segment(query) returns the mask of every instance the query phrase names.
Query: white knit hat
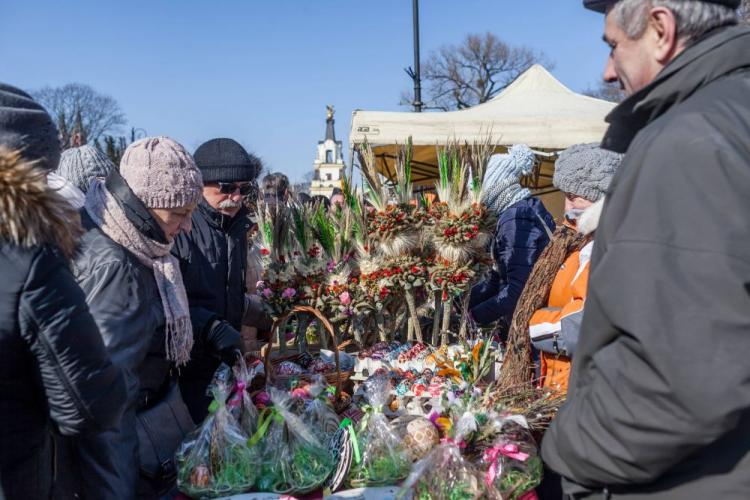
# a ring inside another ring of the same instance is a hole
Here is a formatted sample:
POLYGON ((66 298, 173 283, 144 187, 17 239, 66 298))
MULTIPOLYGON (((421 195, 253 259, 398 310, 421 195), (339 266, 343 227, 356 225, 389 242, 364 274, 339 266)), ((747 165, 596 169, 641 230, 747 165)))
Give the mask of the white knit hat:
POLYGON ((535 156, 532 150, 526 145, 520 144, 508 148, 508 154, 498 154, 491 157, 488 163, 484 181, 484 192, 482 200, 485 205, 496 213, 500 212, 515 203, 530 196, 531 192, 519 184, 522 176, 530 174, 533 169, 535 156))

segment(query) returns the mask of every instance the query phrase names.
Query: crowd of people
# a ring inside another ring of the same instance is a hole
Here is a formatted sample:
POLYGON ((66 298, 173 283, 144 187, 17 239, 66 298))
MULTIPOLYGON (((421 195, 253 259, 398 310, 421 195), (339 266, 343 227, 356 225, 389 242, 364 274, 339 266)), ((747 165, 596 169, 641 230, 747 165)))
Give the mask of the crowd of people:
MULTIPOLYGON (((519 180, 533 168, 534 152, 520 144, 489 160, 482 201, 499 217, 489 252, 495 264, 488 276, 471 290, 468 313, 475 324, 492 326, 499 339, 505 340, 516 308, 534 303, 528 323, 540 385, 568 396, 542 441, 548 498, 750 498, 750 373, 745 358, 750 339, 750 28, 736 25, 737 0, 583 0, 586 7, 606 14, 604 38, 611 48, 604 79, 620 82, 628 96, 608 117, 610 126, 601 144, 577 144, 560 153, 552 182, 565 196, 565 217, 557 221, 519 180)), ((292 194, 287 177, 277 172, 260 178, 264 163, 231 138, 205 141, 193 154, 168 136, 148 137, 131 143, 117 166, 97 148, 85 144, 62 152, 54 120, 26 92, 5 83, 0 88, 0 499, 77 498, 170 498, 175 478, 174 453, 181 441, 209 412, 207 389, 218 366, 259 347, 272 326, 254 289, 262 273, 257 249, 249 242, 254 224, 248 204, 314 203, 333 210, 344 201, 340 190, 329 199, 292 194)))

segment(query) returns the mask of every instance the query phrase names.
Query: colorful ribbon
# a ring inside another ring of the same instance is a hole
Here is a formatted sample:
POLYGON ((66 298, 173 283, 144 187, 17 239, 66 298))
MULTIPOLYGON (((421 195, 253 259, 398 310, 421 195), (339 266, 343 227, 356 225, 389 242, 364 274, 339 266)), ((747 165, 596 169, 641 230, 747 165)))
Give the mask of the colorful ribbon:
POLYGON ((277 409, 273 407, 269 407, 264 409, 261 413, 259 421, 260 422, 257 430, 253 436, 247 441, 248 447, 253 447, 260 441, 267 431, 272 421, 276 421, 278 423, 283 422, 284 418, 277 409))
POLYGON ((353 447, 354 456, 356 464, 359 464, 361 461, 361 457, 359 444, 354 429, 354 425, 351 419, 345 417, 340 424, 340 429, 346 429, 350 437, 353 447))
POLYGON ((498 462, 500 455, 506 456, 517 461, 524 462, 529 458, 529 454, 522 452, 517 445, 508 443, 500 447, 493 447, 485 451, 483 458, 486 462, 490 462, 491 464, 485 476, 485 481, 488 486, 492 485, 500 472, 498 462))

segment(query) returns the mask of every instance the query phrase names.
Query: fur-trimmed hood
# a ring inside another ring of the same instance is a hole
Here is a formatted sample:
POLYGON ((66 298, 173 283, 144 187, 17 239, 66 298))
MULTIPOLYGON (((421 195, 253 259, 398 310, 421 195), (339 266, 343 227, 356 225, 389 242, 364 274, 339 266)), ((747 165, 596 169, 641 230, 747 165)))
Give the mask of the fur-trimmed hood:
POLYGON ((25 248, 48 244, 58 247, 67 258, 71 258, 75 251, 78 240, 83 231, 78 213, 65 198, 47 184, 47 171, 22 158, 19 151, 11 151, 0 145, 0 238, 25 248))
POLYGON ((606 197, 602 197, 602 198, 584 210, 584 211, 579 218, 576 225, 576 229, 580 234, 587 235, 591 234, 597 229, 603 206, 606 197))

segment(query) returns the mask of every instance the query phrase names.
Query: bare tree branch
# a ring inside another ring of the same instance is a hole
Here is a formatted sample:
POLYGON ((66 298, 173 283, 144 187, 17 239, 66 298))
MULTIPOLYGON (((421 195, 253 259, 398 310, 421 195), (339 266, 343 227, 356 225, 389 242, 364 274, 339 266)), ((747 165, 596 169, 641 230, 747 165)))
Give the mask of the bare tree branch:
MULTIPOLYGON (((444 46, 429 55, 422 67, 423 79, 426 85, 426 108, 447 110, 467 108, 490 100, 500 92, 525 70, 535 63, 543 63, 550 69, 552 65, 543 54, 524 46, 510 46, 490 32, 483 35, 475 34, 468 35, 461 44, 444 46)), ((403 92, 399 104, 410 104, 412 99, 408 92, 403 92)))
POLYGON ((89 141, 93 143, 97 141, 105 135, 118 133, 126 122, 125 116, 116 100, 108 95, 101 94, 88 85, 77 83, 73 83, 58 87, 45 87, 33 93, 34 98, 41 103, 56 120, 62 137, 63 148, 71 147, 76 139, 76 133, 83 142, 89 141))
POLYGON ((583 91, 583 94, 600 99, 618 103, 625 99, 626 96, 624 91, 618 82, 609 82, 601 81, 597 88, 590 88, 583 91))

